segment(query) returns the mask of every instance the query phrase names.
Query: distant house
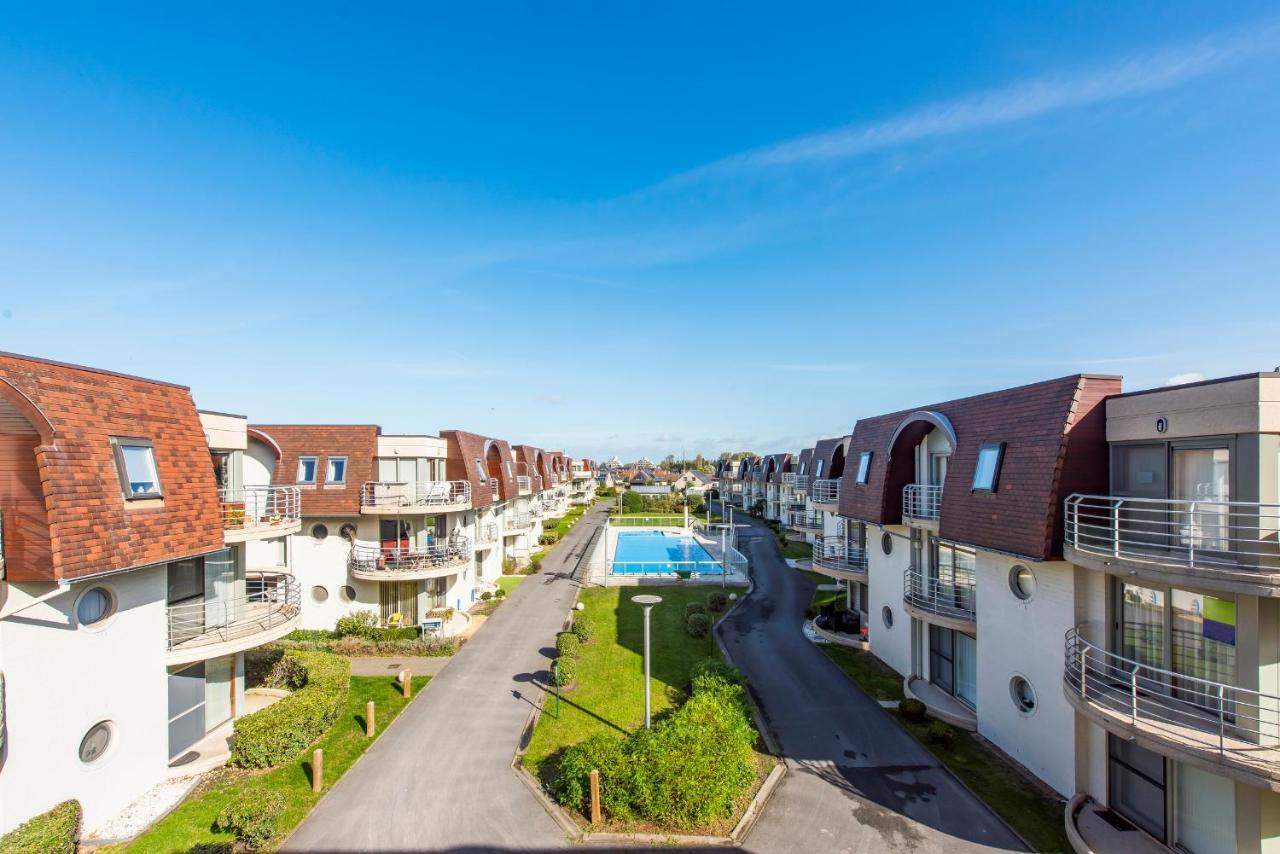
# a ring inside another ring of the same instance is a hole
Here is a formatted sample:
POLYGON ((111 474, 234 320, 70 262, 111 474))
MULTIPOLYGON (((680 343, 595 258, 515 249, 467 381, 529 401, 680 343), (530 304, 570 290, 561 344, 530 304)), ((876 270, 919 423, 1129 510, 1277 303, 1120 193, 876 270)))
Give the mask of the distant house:
POLYGON ((672 482, 672 486, 679 490, 683 490, 686 494, 701 495, 705 493, 707 489, 714 487, 716 481, 713 477, 699 470, 692 469, 677 474, 672 482))

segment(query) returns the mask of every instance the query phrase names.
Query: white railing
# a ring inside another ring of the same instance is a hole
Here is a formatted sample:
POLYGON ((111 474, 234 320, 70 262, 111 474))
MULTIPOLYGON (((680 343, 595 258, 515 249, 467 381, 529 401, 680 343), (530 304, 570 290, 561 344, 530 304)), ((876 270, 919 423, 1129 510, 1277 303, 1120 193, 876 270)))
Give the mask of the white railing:
POLYGON ((821 566, 828 569, 847 572, 867 573, 867 556, 863 548, 847 541, 842 537, 820 536, 815 539, 813 550, 813 562, 815 566, 821 566))
POLYGON ((655 515, 637 516, 625 515, 621 516, 611 515, 608 521, 610 525, 617 527, 672 527, 685 528, 685 517, 681 515, 655 515))
POLYGON ((445 506, 471 503, 471 484, 467 481, 371 481, 363 483, 361 491, 361 506, 368 508, 399 508, 445 506))
POLYGON ((541 517, 544 512, 544 507, 540 501, 530 502, 529 509, 530 516, 536 517, 541 517))
POLYGON ((446 541, 423 547, 388 547, 354 544, 349 554, 348 568, 355 573, 374 575, 385 575, 393 579, 396 575, 417 573, 459 565, 469 564, 472 558, 471 540, 462 536, 453 536, 446 541))
POLYGON ((905 486, 903 490, 902 501, 902 512, 905 517, 921 520, 935 520, 939 518, 943 487, 939 485, 919 484, 912 483, 905 486))
POLYGON ((904 573, 904 601, 910 606, 942 616, 969 621, 976 621, 976 578, 969 572, 954 573, 953 578, 937 578, 922 573, 915 567, 909 567, 904 573))
POLYGON ((1075 494, 1066 499, 1064 544, 1083 552, 1170 568, 1202 570, 1225 579, 1248 581, 1260 572, 1280 573, 1280 505, 1213 500, 1172 500, 1075 494))
POLYGON ((1121 721, 1172 743, 1197 751, 1207 750, 1233 761, 1258 767, 1274 779, 1280 755, 1280 697, 1154 667, 1108 651, 1083 639, 1077 626, 1065 635, 1064 685, 1069 694, 1121 721))
POLYGON ((518 475, 516 478, 518 492, 521 494, 527 494, 531 491, 532 485, 532 480, 530 476, 524 475, 518 475))
POLYGON ((789 527, 798 529, 819 530, 823 528, 823 523, 822 514, 817 512, 791 512, 789 515, 789 527))
POLYGON ((840 490, 840 480, 834 479, 819 479, 813 481, 811 493, 812 500, 816 503, 834 503, 839 500, 840 490))
POLYGON ((490 476, 491 494, 492 499, 497 500, 501 497, 500 481, 497 477, 490 476))
POLYGON ((504 517, 504 526, 508 533, 529 528, 534 524, 532 513, 507 513, 504 517))
POLYGON ((188 648, 226 642, 258 634, 294 620, 300 612, 300 584, 293 575, 285 573, 248 573, 244 581, 245 595, 226 599, 203 600, 176 604, 167 607, 167 648, 171 650, 180 647, 188 648))
POLYGON ((476 538, 477 544, 489 544, 494 543, 499 539, 497 523, 484 523, 476 525, 476 538))
POLYGON ((283 527, 297 524, 300 520, 300 489, 295 486, 283 486, 264 485, 219 490, 221 520, 224 530, 250 530, 258 528, 283 527))

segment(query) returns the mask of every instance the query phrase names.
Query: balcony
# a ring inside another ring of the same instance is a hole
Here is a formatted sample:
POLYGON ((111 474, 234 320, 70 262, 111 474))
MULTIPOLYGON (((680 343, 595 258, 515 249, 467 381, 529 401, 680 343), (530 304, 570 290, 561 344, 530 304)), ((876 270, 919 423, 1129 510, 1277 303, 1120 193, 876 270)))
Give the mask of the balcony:
POLYGON ((532 480, 530 476, 520 475, 516 477, 518 494, 523 495, 528 495, 532 490, 532 480))
POLYGON ((950 577, 934 577, 922 572, 917 567, 909 567, 904 573, 904 605, 908 613, 926 622, 966 632, 973 632, 976 625, 976 598, 975 577, 968 573, 956 573, 950 577))
POLYGON ((840 480, 832 479, 819 479, 812 482, 811 497, 814 503, 832 504, 839 502, 840 490, 840 480))
POLYGON ((539 518, 543 516, 544 508, 540 500, 530 503, 529 510, 529 514, 535 518, 539 518))
POLYGON ((1134 739, 1148 749, 1249 784, 1280 792, 1280 697, 1189 676, 1150 666, 1109 652, 1085 640, 1077 629, 1068 630, 1065 640, 1064 693, 1069 702, 1082 714, 1118 737, 1134 739))
POLYGON ((496 523, 489 522, 477 525, 476 530, 476 543, 477 547, 485 546, 493 544, 499 540, 498 527, 496 523))
POLYGON ((490 482, 491 500, 496 501, 501 500, 500 482, 497 478, 491 477, 490 482))
POLYGON ((789 527, 797 530, 822 532, 823 528, 823 518, 821 512, 791 512, 789 515, 789 527))
POLYGON ((1141 581, 1271 597, 1280 595, 1280 505, 1212 500, 1171 500, 1074 494, 1065 501, 1064 559, 1085 567, 1141 581))
POLYGON ((245 486, 238 489, 223 489, 219 491, 220 510, 225 541, 230 543, 295 534, 301 529, 300 504, 300 489, 295 486, 264 486, 245 486))
POLYGON ((424 481, 416 482, 394 481, 371 481, 363 484, 361 491, 361 508, 364 513, 383 515, 393 515, 407 512, 442 512, 469 508, 471 503, 471 487, 469 481, 424 481))
POLYGON ((506 536, 514 535, 532 527, 534 523, 532 513, 507 513, 504 517, 504 525, 506 536))
POLYGON ((841 579, 865 580, 867 573, 867 558, 865 550, 860 546, 847 542, 843 536, 821 536, 815 539, 813 550, 813 569, 822 574, 841 579))
POLYGON ((388 548, 357 544, 352 547, 348 560, 348 569, 353 577, 373 581, 404 581, 442 577, 454 574, 469 566, 472 559, 471 542, 464 536, 451 537, 448 541, 421 548, 388 548))
POLYGON ((902 503, 902 513, 905 518, 927 522, 935 522, 939 519, 942 496, 942 485, 909 484, 903 488, 902 503))
POLYGON ((245 595, 227 599, 205 600, 175 604, 167 607, 167 644, 166 665, 178 665, 233 654, 276 640, 293 630, 299 621, 301 606, 300 584, 293 575, 285 573, 248 573, 244 583, 245 595))

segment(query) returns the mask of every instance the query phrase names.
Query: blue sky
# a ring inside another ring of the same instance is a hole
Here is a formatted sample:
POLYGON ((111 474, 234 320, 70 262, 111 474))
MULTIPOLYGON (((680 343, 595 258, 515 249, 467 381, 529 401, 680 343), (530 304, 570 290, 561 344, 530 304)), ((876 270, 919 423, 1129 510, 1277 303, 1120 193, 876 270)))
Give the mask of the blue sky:
POLYGON ((172 17, 164 10, 38 5, 0 10, 0 348, 188 383, 201 406, 270 421, 376 422, 397 433, 462 428, 593 456, 796 449, 819 436, 847 432, 858 417, 1079 371, 1124 374, 1127 389, 1275 367, 1279 362, 1280 14, 1264 3, 901 6, 893 13, 839 6, 719 4, 383 5, 223 7, 212 17, 172 17))

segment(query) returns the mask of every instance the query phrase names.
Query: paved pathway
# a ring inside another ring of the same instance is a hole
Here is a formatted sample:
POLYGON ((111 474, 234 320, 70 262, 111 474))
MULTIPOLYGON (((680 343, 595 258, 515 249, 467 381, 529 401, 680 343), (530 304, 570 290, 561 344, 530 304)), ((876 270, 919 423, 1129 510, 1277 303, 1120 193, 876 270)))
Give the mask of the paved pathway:
POLYGON ((791 769, 744 844, 745 851, 786 853, 798 851, 847 852, 911 851, 930 852, 1003 849, 1025 850, 1019 840, 980 802, 801 633, 804 615, 815 585, 780 559, 769 529, 755 525, 740 531, 739 547, 750 559, 755 590, 718 629, 735 663, 742 668, 791 769))
POLYGON ((520 584, 474 636, 302 823, 284 848, 293 851, 357 851, 526 850, 565 846, 564 835, 509 767, 525 721, 541 692, 533 680, 543 681, 551 654, 550 641, 568 614, 575 592, 575 582, 567 577, 594 529, 604 522, 604 510, 591 510, 544 559, 541 573, 520 584))

